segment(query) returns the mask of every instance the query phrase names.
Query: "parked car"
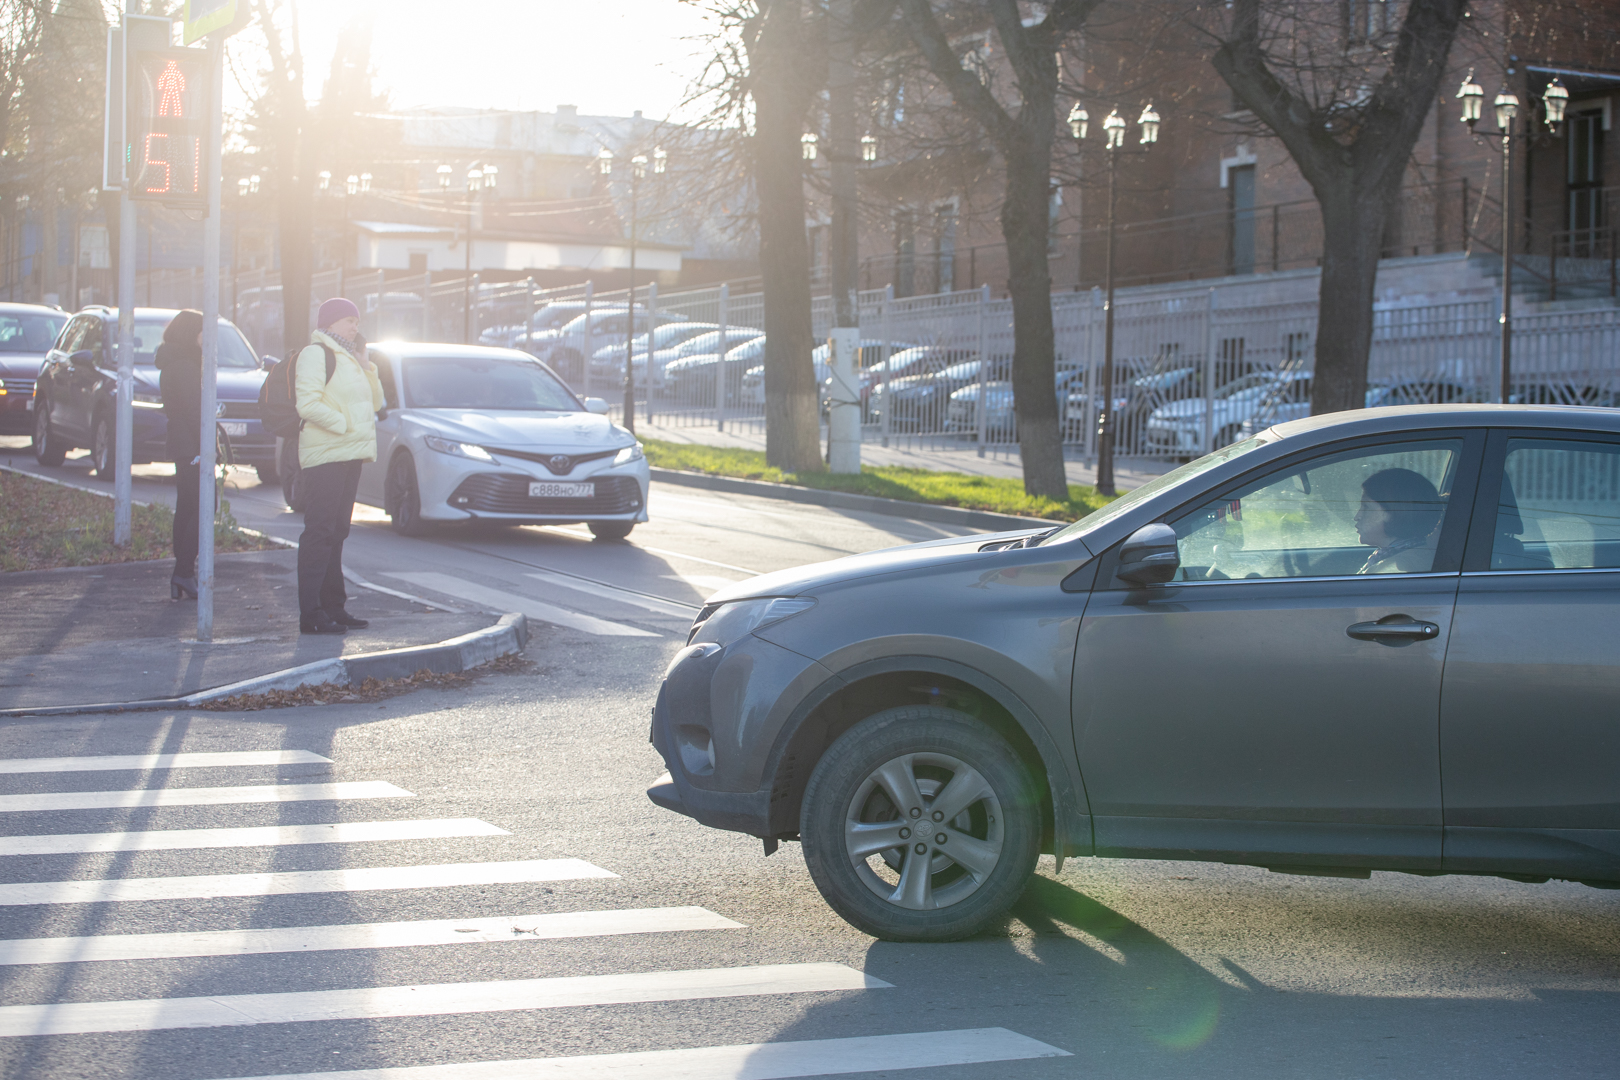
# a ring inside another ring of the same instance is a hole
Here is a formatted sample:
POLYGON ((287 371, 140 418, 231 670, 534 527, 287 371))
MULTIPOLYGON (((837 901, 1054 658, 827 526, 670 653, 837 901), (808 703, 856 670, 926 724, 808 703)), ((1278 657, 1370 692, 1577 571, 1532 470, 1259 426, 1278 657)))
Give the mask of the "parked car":
MULTIPOLYGON (((1489 396, 1479 389, 1443 380, 1414 380, 1372 385, 1365 393, 1365 404, 1367 408, 1417 404, 1481 403, 1489 400, 1489 396)), ((1243 422, 1242 434, 1247 437, 1273 424, 1311 415, 1309 399, 1280 401, 1266 415, 1267 409, 1243 422)))
POLYGON ((0 435, 30 435, 33 431, 32 407, 34 387, 46 355, 52 347, 68 318, 67 314, 57 309, 40 305, 16 303, 0 303, 0 435))
POLYGON ((685 321, 683 316, 662 313, 651 315, 638 305, 632 314, 622 304, 615 307, 602 305, 580 314, 557 329, 539 332, 526 338, 526 350, 546 362, 549 367, 572 385, 581 385, 586 372, 585 358, 602 348, 625 340, 633 317, 635 333, 645 333, 649 325, 662 325, 667 322, 685 321))
POLYGON ((1337 414, 1287 422, 1160 476, 1070 526, 930 541, 753 577, 710 596, 665 675, 653 709, 652 740, 668 769, 647 791, 653 802, 713 827, 801 843, 810 876, 832 908, 864 932, 891 940, 966 938, 994 922, 1022 892, 1039 855, 1202 860, 1317 876, 1368 878, 1375 871, 1503 876, 1522 883, 1562 879, 1620 888, 1620 658, 1620 487, 1569 481, 1620 472, 1620 413, 1595 408, 1436 405, 1337 414))
POLYGON ((873 389, 887 381, 891 382, 906 377, 934 372, 975 358, 975 353, 969 350, 945 348, 937 346, 916 346, 893 352, 886 358, 861 371, 859 390, 864 412, 870 423, 869 404, 873 389))
POLYGON ((396 532, 418 536, 430 522, 491 521, 514 524, 586 523, 597 538, 622 539, 646 519, 649 470, 640 445, 629 431, 609 421, 602 398, 580 399, 547 367, 521 351, 446 344, 386 342, 371 347, 389 410, 378 423, 378 458, 360 471, 359 500, 386 510, 396 532))
MULTIPOLYGON (((711 406, 721 399, 720 387, 724 387, 724 403, 729 406, 739 404, 743 394, 742 375, 763 360, 766 338, 760 333, 739 328, 738 336, 744 339, 729 347, 723 356, 717 351, 695 352, 670 362, 664 368, 665 383, 675 406, 711 406)), ((690 345, 708 341, 710 349, 717 349, 719 336, 718 332, 693 339, 690 345)))
MULTIPOLYGON (((1011 381, 999 379, 982 384, 986 403, 985 434, 989 441, 1008 441, 1016 436, 1015 400, 1011 381)), ((1057 399, 1066 415, 1063 431, 1065 442, 1084 435, 1083 424, 1067 420, 1068 414, 1084 410, 1086 368, 1072 368, 1056 372, 1054 386, 1057 399)), ((981 384, 971 382, 951 394, 947 411, 946 430, 959 434, 977 435, 981 384)))
MULTIPOLYGON (((534 312, 532 319, 532 330, 537 343, 546 332, 556 330, 583 313, 587 306, 584 300, 561 300, 549 302, 534 312)), ((528 346, 531 323, 518 323, 489 328, 480 333, 480 344, 496 347, 517 348, 533 352, 528 346)))
MULTIPOLYGON (((1311 391, 1311 372, 1299 370, 1284 373, 1268 370, 1256 370, 1232 380, 1216 390, 1211 411, 1216 447, 1223 446, 1239 439, 1244 422, 1257 415, 1269 395, 1280 395, 1278 408, 1309 403, 1311 391)), ((1205 399, 1200 396, 1180 399, 1153 409, 1143 425, 1143 441, 1146 452, 1192 458, 1200 454, 1207 444, 1205 431, 1206 409, 1205 399)))
MULTIPOLYGON (((953 393, 971 383, 976 387, 980 378, 981 361, 975 359, 937 370, 874 384, 867 400, 868 423, 882 424, 887 413, 890 431, 937 431, 949 428, 947 412, 953 393)), ((1009 376, 1011 357, 995 357, 989 362, 985 375, 988 380, 1002 380, 1009 376)))
MULTIPOLYGON (((33 395, 33 452, 42 465, 59 465, 73 447, 89 448, 93 469, 101 476, 111 476, 114 468, 114 429, 116 408, 118 313, 114 308, 89 307, 71 317, 46 357, 33 395)), ((258 396, 266 371, 239 330, 230 321, 219 319, 216 392, 218 425, 226 439, 232 463, 253 466, 266 484, 277 481, 275 438, 260 424, 258 396)), ((136 308, 134 314, 133 462, 140 463, 168 461, 167 430, 153 355, 176 309, 136 308)))
MULTIPOLYGON (((675 348, 692 338, 718 328, 717 324, 685 321, 667 323, 634 337, 632 370, 638 386, 661 389, 664 382, 664 365, 675 358, 675 348), (649 370, 649 352, 652 360, 649 370)), ((596 350, 591 359, 592 380, 602 385, 623 377, 626 348, 621 341, 596 350)))

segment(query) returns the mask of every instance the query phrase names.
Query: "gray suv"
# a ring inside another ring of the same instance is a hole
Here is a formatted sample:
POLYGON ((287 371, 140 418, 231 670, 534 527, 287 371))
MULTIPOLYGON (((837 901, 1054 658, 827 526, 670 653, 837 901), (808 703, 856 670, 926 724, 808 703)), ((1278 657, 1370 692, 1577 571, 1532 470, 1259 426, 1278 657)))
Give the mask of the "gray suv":
POLYGON ((808 869, 826 900, 850 923, 882 939, 943 940, 969 936, 997 919, 1022 891, 1039 855, 1211 860, 1303 874, 1367 878, 1373 870, 1493 875, 1531 882, 1557 878, 1620 886, 1620 412, 1593 408, 1444 405, 1368 410, 1288 422, 1181 467, 1065 528, 933 541, 766 575, 736 584, 709 600, 666 674, 653 711, 652 740, 670 770, 648 790, 653 801, 709 826, 802 843, 808 869))

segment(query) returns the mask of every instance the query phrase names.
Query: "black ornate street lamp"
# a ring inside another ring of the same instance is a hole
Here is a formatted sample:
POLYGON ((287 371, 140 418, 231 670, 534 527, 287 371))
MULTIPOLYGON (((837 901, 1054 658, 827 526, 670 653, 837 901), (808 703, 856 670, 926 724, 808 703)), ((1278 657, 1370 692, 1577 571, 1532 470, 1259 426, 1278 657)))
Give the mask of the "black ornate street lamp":
MULTIPOLYGON (((1512 398, 1512 303, 1513 239, 1512 188, 1513 150, 1520 104, 1518 98, 1504 86, 1493 100, 1493 111, 1498 130, 1494 132, 1477 130, 1482 113, 1484 90, 1474 79, 1474 72, 1471 68, 1457 94, 1462 104, 1462 120, 1475 136, 1500 138, 1502 153, 1501 238, 1502 270, 1500 331, 1500 400, 1505 404, 1512 398)), ((1561 134, 1569 94, 1561 81, 1555 78, 1543 93, 1544 122, 1553 136, 1561 134)))
MULTIPOLYGON (((1101 379, 1102 399, 1098 412, 1098 447, 1096 491, 1110 497, 1116 494, 1114 477, 1115 419, 1113 412, 1115 303, 1116 188, 1118 159, 1121 153, 1134 153, 1123 149, 1127 123, 1115 107, 1102 123, 1108 167, 1107 237, 1106 245, 1104 362, 1101 379)), ((1137 121, 1140 132, 1138 153, 1146 153, 1157 141, 1162 119, 1149 102, 1143 109, 1137 121)), ((1076 102, 1068 117, 1071 134, 1078 145, 1083 145, 1089 130, 1089 115, 1080 104, 1076 102)))

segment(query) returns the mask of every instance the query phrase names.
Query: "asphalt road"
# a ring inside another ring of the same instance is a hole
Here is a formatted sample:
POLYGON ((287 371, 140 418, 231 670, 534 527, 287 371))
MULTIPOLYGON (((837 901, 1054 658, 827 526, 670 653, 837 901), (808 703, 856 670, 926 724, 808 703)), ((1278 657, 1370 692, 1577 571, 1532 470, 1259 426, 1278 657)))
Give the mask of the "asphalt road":
MULTIPOLYGON (((646 742, 648 706, 690 610, 724 579, 943 533, 936 526, 707 493, 661 490, 629 544, 590 543, 577 529, 521 529, 403 541, 379 526, 355 529, 350 562, 366 579, 452 605, 492 602, 488 593, 537 610, 530 671, 381 702, 241 714, 145 714, 10 721, 0 727, 0 1075, 19 1078, 122 1077, 180 1080, 337 1072, 362 1080, 460 1080, 475 1077, 762 1077, 843 1074, 944 1078, 1613 1076, 1620 1073, 1620 896, 1573 885, 1376 874, 1368 881, 1287 877, 1255 869, 1187 863, 1072 860, 1058 876, 1050 859, 1005 924, 971 942, 929 946, 876 943, 840 922, 818 897, 794 843, 765 859, 756 840, 707 830, 647 803, 642 790, 663 768, 646 742), (277 753, 285 759, 202 757, 153 762, 144 755, 277 753), (54 758, 136 755, 95 770, 54 758)), ((298 525, 263 491, 231 495, 241 520, 292 537, 298 525)))

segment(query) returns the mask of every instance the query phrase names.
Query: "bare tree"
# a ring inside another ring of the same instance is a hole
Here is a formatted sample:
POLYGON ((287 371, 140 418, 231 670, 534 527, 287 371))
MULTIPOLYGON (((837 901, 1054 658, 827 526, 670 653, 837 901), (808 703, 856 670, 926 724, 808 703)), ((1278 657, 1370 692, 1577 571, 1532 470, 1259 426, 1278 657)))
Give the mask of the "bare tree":
POLYGON ((944 13, 976 22, 987 11, 1014 77, 1018 101, 1004 106, 977 71, 964 66, 931 0, 898 0, 910 33, 934 77, 944 85, 959 108, 974 120, 998 151, 1005 169, 1001 225, 1007 247, 1015 339, 1012 378, 1026 493, 1064 500, 1068 494, 1055 387, 1055 360, 1049 264, 1049 203, 1059 75, 1056 57, 1066 38, 1080 31, 1100 0, 1056 0, 1045 7, 1044 16, 1026 22, 1018 0, 988 0, 950 5, 944 13))
POLYGON ((1385 28, 1373 22, 1396 4, 1328 5, 1315 0, 1232 0, 1212 63, 1238 100, 1283 143, 1320 204, 1324 238, 1312 410, 1316 414, 1364 407, 1375 284, 1386 224, 1415 143, 1431 110, 1450 50, 1468 6, 1467 0, 1408 0, 1400 26, 1385 28), (1360 13, 1361 25, 1352 25, 1341 10, 1360 13))

